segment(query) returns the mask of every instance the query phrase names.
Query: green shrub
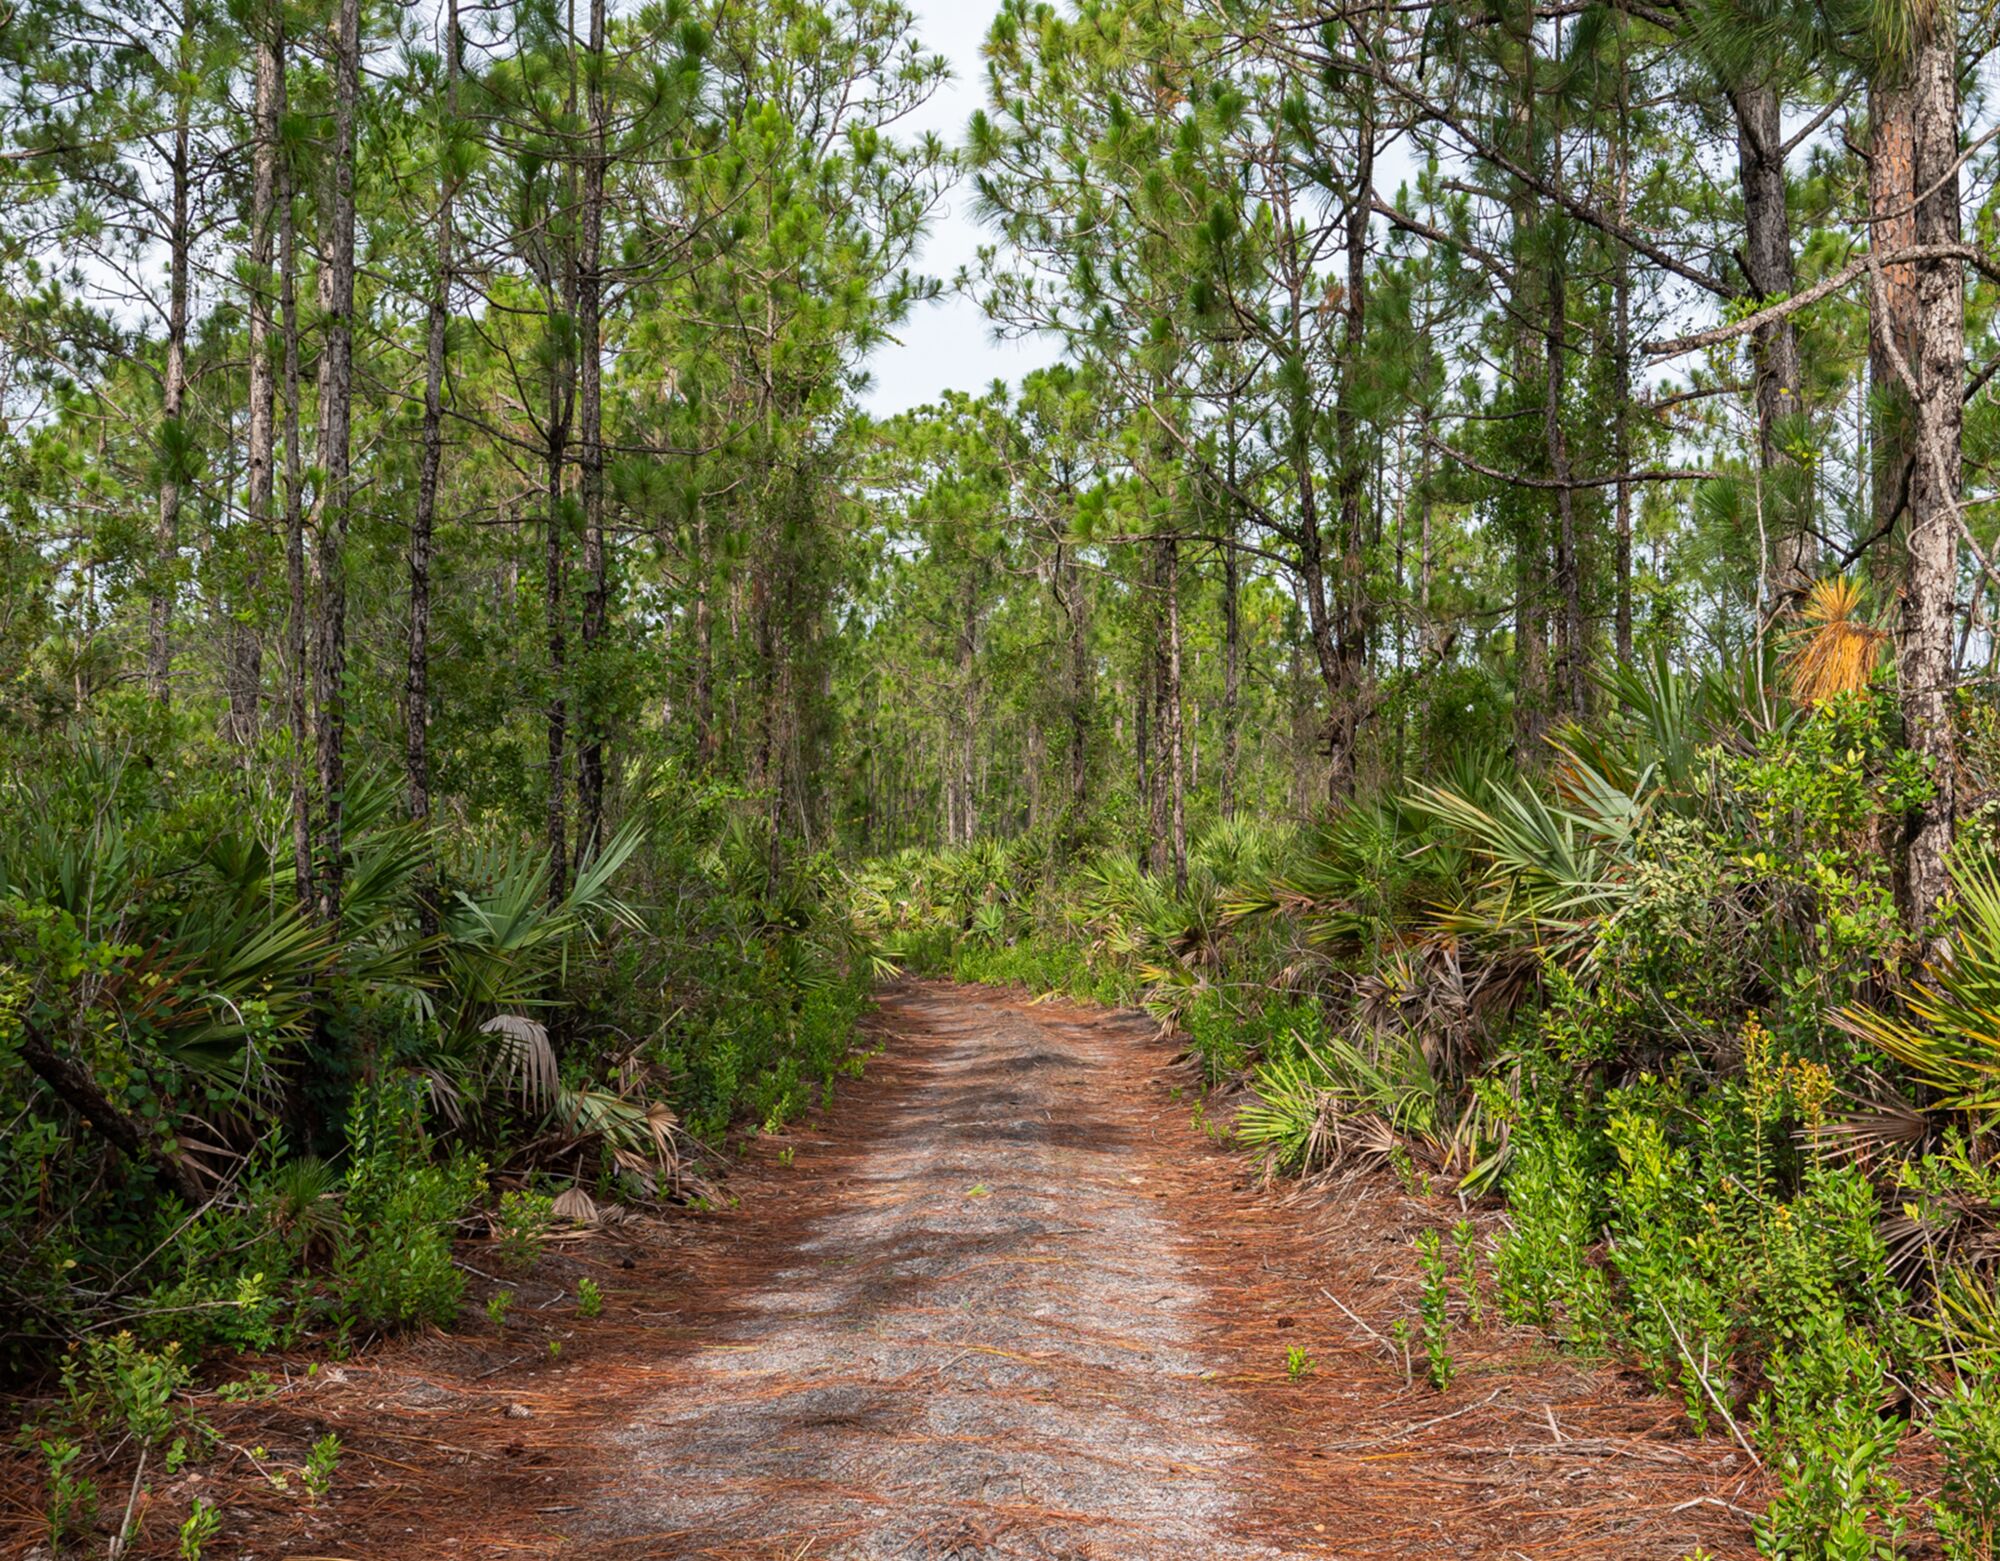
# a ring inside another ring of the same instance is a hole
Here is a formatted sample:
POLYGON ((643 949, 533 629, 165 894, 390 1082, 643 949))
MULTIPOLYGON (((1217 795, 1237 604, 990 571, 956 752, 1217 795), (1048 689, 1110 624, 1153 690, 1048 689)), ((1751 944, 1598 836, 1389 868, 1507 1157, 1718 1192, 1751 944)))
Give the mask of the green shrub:
POLYGON ((75 1472, 74 1466, 83 1453, 82 1445, 70 1438, 56 1437, 38 1442, 46 1467, 46 1492, 44 1519, 48 1541, 52 1550, 60 1552, 68 1538, 87 1538, 95 1521, 99 1498, 95 1482, 75 1472))
POLYGON ((1880 1355, 1866 1339, 1831 1324, 1824 1326, 1795 1354, 1781 1345, 1766 1368, 1771 1386, 1757 1405, 1759 1437, 1773 1454, 1783 1488, 1755 1529, 1759 1554, 1777 1561, 1883 1561, 1901 1555, 1913 1501, 1888 1469, 1902 1434, 1897 1423, 1880 1415, 1886 1380, 1880 1355))
POLYGON ((1609 1323, 1610 1295, 1605 1275, 1590 1258, 1602 1222, 1604 1177, 1598 1147, 1601 1141, 1546 1107, 1527 1116, 1514 1128, 1514 1149, 1506 1180, 1511 1230, 1501 1239, 1496 1260, 1497 1287, 1503 1312, 1511 1320, 1554 1329, 1579 1349, 1602 1349, 1609 1323))
POLYGON ((62 1363, 61 1378, 68 1411, 77 1425, 96 1438, 114 1433, 150 1446, 164 1440, 178 1421, 174 1398, 188 1389, 192 1375, 177 1343, 170 1343, 158 1351, 148 1350, 129 1331, 113 1335, 87 1337, 72 1347, 62 1363))
POLYGON ((1951 1561, 1991 1561, 2000 1538, 2000 1369, 1989 1366, 1979 1374, 1958 1377, 1936 1408, 1932 1429, 1944 1453, 1945 1467, 1940 1498, 1933 1506, 1934 1522, 1951 1561))
POLYGON ((553 1199, 549 1195, 528 1191, 509 1191, 500 1197, 495 1240, 496 1258, 503 1271, 519 1274, 528 1272, 540 1258, 542 1242, 554 1224, 553 1199))
POLYGON ((1426 1230, 1416 1238, 1421 1274, 1420 1297, 1421 1334, 1426 1357, 1429 1380, 1436 1391, 1445 1392, 1453 1378, 1455 1369, 1450 1350, 1449 1271, 1438 1231, 1426 1230))
POLYGON ((452 1237, 458 1218, 482 1196, 486 1167, 474 1157, 459 1153, 443 1164, 412 1163, 393 1171, 373 1166, 365 1179, 367 1198, 350 1200, 348 1223, 342 1234, 331 1277, 334 1312, 346 1327, 391 1331, 423 1323, 447 1324, 457 1316, 465 1279, 452 1261, 452 1237))

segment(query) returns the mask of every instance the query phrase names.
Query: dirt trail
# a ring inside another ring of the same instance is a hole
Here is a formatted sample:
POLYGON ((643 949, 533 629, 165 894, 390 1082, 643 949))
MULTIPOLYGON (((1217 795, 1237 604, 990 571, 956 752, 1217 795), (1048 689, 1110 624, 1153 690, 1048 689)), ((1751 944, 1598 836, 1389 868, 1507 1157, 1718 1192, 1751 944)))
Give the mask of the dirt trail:
POLYGON ((1249 1526, 1239 1493, 1259 1453, 1203 1332, 1208 1296, 1184 1253, 1183 1224, 1139 1114, 1106 1077, 1119 1065, 1101 1028, 946 991, 917 991, 891 1002, 901 1078, 814 1220, 745 1305, 746 1317, 692 1354, 629 1436, 643 1480, 617 1497, 621 1526, 637 1514, 697 1552, 783 1554, 811 1539, 813 1556, 1250 1556, 1276 1553, 1243 1537, 1249 1526))
POLYGON ((1732 1453, 1684 1440, 1671 1407, 1543 1356, 1531 1368, 1468 1337, 1460 1385, 1443 1398, 1388 1364, 1383 1343, 1326 1301, 1331 1289, 1362 1315, 1408 1304, 1409 1235, 1448 1219, 1382 1183, 1336 1207, 1305 1208, 1237 1185, 1245 1163, 1204 1139, 1173 1095, 1189 1082, 1142 1019, 952 987, 913 984, 887 998, 880 1022, 887 1051, 826 1142, 797 1151, 809 1179, 778 1221, 746 1234, 732 1310, 670 1364, 614 1445, 631 1469, 570 1533, 596 1553, 723 1557, 932 1558, 1679 1555, 1701 1540, 1725 1554, 1744 1526, 1724 1504, 1741 1483, 1732 1453), (1285 1367, 1293 1345, 1315 1362, 1295 1380, 1285 1367))
POLYGON ((1454 1330, 1457 1379, 1445 1395, 1407 1377, 1387 1340, 1395 1320, 1414 1315, 1412 1236, 1460 1218, 1456 1199, 1412 1197, 1386 1175, 1283 1196, 1247 1185, 1248 1164, 1192 1121, 1193 1079, 1142 1018, 939 984, 909 983, 888 994, 872 1027, 883 1049, 812 1130, 758 1142, 732 1177, 738 1208, 621 1228, 550 1252, 496 1330, 472 1321, 502 1279, 477 1273, 461 1329, 373 1351, 219 1418, 227 1444, 263 1457, 160 1490, 138 1554, 171 1555, 173 1528, 195 1494, 226 1502, 229 1558, 710 1558, 714 1561, 970 1561, 975 1558, 1681 1557, 1699 1544, 1718 1557, 1749 1555, 1746 1509, 1762 1508, 1760 1479, 1725 1440, 1694 1440, 1677 1405, 1493 1324, 1454 1330), (260 1469, 296 1462, 329 1429, 346 1447, 336 1498, 314 1506, 269 1486, 260 1469), (576 1281, 587 1273, 604 1289, 602 1317, 576 1316, 576 1281), (1285 1362, 1294 1347, 1314 1363, 1295 1378, 1285 1362))

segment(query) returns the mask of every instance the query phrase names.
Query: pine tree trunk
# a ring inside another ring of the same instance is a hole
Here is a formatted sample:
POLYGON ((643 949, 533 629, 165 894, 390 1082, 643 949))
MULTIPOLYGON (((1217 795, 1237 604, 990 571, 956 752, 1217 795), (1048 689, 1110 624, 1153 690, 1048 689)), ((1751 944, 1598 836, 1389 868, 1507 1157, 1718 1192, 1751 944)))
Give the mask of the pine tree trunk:
POLYGON ((960 621, 957 650, 959 706, 955 719, 956 737, 953 756, 954 771, 953 782, 958 794, 956 844, 971 845, 977 831, 976 778, 975 774, 979 691, 977 675, 978 575, 969 567, 961 586, 960 621))
POLYGON ((1238 757, 1242 650, 1241 627, 1241 560, 1236 545, 1240 531, 1239 503, 1236 497, 1238 477, 1238 446, 1235 404, 1232 398, 1228 414, 1226 465, 1227 492, 1222 498, 1227 521, 1223 558, 1224 680, 1221 743, 1222 747, 1218 799, 1220 815, 1226 819, 1235 816, 1238 757))
POLYGON ((1091 697, 1087 607, 1074 548, 1059 542, 1056 572, 1068 626, 1066 706, 1068 733, 1068 818, 1066 827, 1073 840, 1083 830, 1088 802, 1088 746, 1091 697))
MULTIPOLYGON (((1914 408, 1894 364, 1898 356, 1913 370, 1917 362, 1917 267, 1908 263, 1884 266, 1872 286, 1869 374, 1871 395, 1872 509, 1876 528, 1886 535, 1905 518, 1915 466, 1914 408)), ((1868 100, 1871 131, 1869 182, 1870 248, 1884 254, 1916 243, 1914 102, 1911 89, 1897 76, 1871 81, 1868 100)), ((1889 549, 1882 548, 1871 559, 1878 582, 1894 579, 1889 549)))
POLYGON ((1562 606, 1557 635, 1556 685, 1570 716, 1579 721, 1587 717, 1589 665, 1587 630, 1582 601, 1582 563, 1566 431, 1562 416, 1566 382, 1567 330, 1567 283, 1559 262, 1549 271, 1549 309, 1545 334, 1546 397, 1544 411, 1544 429, 1549 470, 1557 486, 1554 492, 1557 527, 1557 584, 1562 606))
MULTIPOLYGON (((1801 411, 1801 362, 1794 324, 1789 317, 1764 325, 1751 335, 1764 513, 1775 540, 1766 563, 1765 596, 1768 608, 1791 611, 1811 585, 1813 550, 1805 516, 1796 513, 1785 491, 1791 486, 1796 462, 1781 446, 1782 423, 1801 411)), ((1741 84, 1730 94, 1736 120, 1739 169, 1745 221, 1744 263, 1752 292, 1759 301, 1789 296, 1795 289, 1779 95, 1775 84, 1759 81, 1741 84)))
MULTIPOLYGON (((252 189, 249 264, 252 280, 248 305, 247 355, 247 517, 252 547, 260 552, 272 520, 275 490, 277 366, 273 359, 274 301, 270 283, 277 244, 280 143, 280 106, 283 94, 280 25, 274 6, 258 19, 255 47, 252 123, 252 189)), ((247 578, 243 607, 232 617, 229 688, 229 738, 245 747, 256 740, 261 679, 261 639, 252 625, 239 620, 255 603, 261 575, 254 570, 247 578)))
POLYGON ((1358 748, 1364 723, 1363 682, 1371 616, 1367 585, 1363 495, 1366 470, 1359 445, 1360 427, 1356 410, 1366 345, 1367 299, 1366 246, 1372 213, 1374 133, 1373 100, 1368 96, 1357 129, 1357 164, 1346 224, 1346 321, 1340 361, 1340 383, 1336 420, 1339 479, 1340 576, 1336 648, 1338 663, 1337 686, 1330 689, 1328 799, 1339 801, 1352 795, 1358 775, 1358 748))
MULTIPOLYGON (((171 702, 172 623, 182 501, 182 474, 186 461, 186 432, 182 425, 187 379, 186 365, 192 235, 190 229, 191 131, 187 84, 176 84, 176 118, 170 168, 169 271, 165 351, 162 380, 161 466, 152 579, 149 586, 148 688, 152 698, 163 706, 171 702)), ((181 12, 178 55, 186 53, 194 23, 185 2, 181 12)))
POLYGON ((334 923, 340 915, 343 867, 346 610, 345 547, 352 499, 350 479, 355 257, 355 165, 359 84, 359 0, 339 0, 331 52, 332 134, 318 299, 323 341, 318 381, 320 487, 315 508, 312 671, 320 816, 315 883, 321 920, 334 923))
MULTIPOLYGON (((1885 322, 1889 344, 1913 337, 1916 353, 1897 369, 1898 379, 1913 379, 1912 453, 1897 666, 1906 742, 1926 763, 1935 794, 1912 817, 1906 867, 1906 910, 1911 931, 1923 938, 1949 885, 1947 862, 1955 827, 1955 746, 1952 707, 1955 678, 1954 621, 1962 479, 1964 288, 1962 263, 1954 259, 1917 262, 1910 288, 1889 292, 1891 304, 1909 303, 1908 328, 1893 314, 1885 322)), ((1888 163, 1892 176, 1907 166, 1911 182, 1898 192, 1870 189, 1876 212, 1914 203, 1915 243, 1928 246, 1955 245, 1961 238, 1956 8, 1942 0, 1922 16, 1902 98, 1908 103, 1911 154, 1906 164, 1888 163)))
POLYGON ((608 611, 608 565, 606 545, 604 459, 602 440, 602 253, 608 129, 604 78, 605 0, 591 0, 589 49, 592 61, 587 87, 590 149, 584 168, 582 248, 579 283, 578 337, 582 354, 579 397, 581 492, 585 529, 583 567, 585 576, 582 645, 585 680, 579 703, 582 727, 578 766, 579 831, 576 849, 579 865, 598 849, 603 825, 605 668, 600 665, 608 611))
POLYGON ((712 765, 720 748, 714 717, 714 673, 712 581, 708 523, 705 507, 697 516, 695 532, 695 558, 692 566, 695 574, 693 698, 697 754, 704 765, 712 765))
POLYGON ((1185 893, 1187 882, 1186 770, 1182 674, 1182 653, 1179 602, 1179 567, 1178 538, 1170 534, 1163 543, 1163 578, 1166 623, 1163 701, 1165 721, 1163 758, 1168 767, 1169 849, 1176 893, 1185 893))
MULTIPOLYGON (((286 711, 291 744, 290 781, 295 887, 300 907, 310 910, 316 907, 311 835, 311 787, 308 776, 312 744, 307 688, 308 605, 301 420, 301 332, 297 299, 297 239, 294 172, 281 150, 279 297, 282 345, 287 605, 285 653, 286 711)), ((278 115, 281 122, 285 105, 283 11, 275 5, 272 22, 280 64, 278 80, 278 115)))
MULTIPOLYGON (((444 37, 445 105, 439 132, 440 175, 432 285, 427 311, 425 383, 418 492, 412 521, 409 558, 409 624, 404 695, 406 785, 409 816, 418 826, 428 826, 432 810, 428 727, 430 711, 429 672, 433 547, 443 448, 443 396, 453 264, 456 176, 450 140, 457 123, 460 42, 457 0, 447 0, 444 37)), ((426 936, 436 931, 437 913, 434 873, 428 871, 419 898, 421 919, 426 936)))
MULTIPOLYGON (((1625 244, 1614 246, 1612 283, 1613 295, 1613 348, 1616 404, 1614 409, 1613 460, 1618 474, 1630 472, 1632 459, 1631 421, 1633 389, 1631 334, 1631 252, 1625 244)), ((1633 658, 1632 485, 1621 478, 1615 488, 1614 583, 1614 648, 1619 664, 1629 664, 1633 658)), ((1630 198, 1631 134, 1629 119, 1629 72, 1621 43, 1619 64, 1616 145, 1616 215, 1621 225, 1626 221, 1630 198)), ((1629 19, 1621 17, 1621 41, 1629 30, 1629 19)))
POLYGON ((568 675, 564 591, 565 556, 562 484, 567 442, 568 403, 559 354, 552 353, 548 387, 547 441, 544 453, 544 625, 549 687, 545 710, 547 773, 545 827, 550 869, 548 895, 551 905, 560 902, 567 892, 568 872, 567 837, 567 765, 568 705, 566 690, 568 675))

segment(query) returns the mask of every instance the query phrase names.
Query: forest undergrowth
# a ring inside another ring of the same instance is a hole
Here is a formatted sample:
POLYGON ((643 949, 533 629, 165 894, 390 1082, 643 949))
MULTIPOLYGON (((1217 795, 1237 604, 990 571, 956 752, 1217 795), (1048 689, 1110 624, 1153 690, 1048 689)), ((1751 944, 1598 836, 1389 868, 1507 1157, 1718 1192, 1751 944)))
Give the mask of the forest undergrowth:
MULTIPOLYGON (((1760 1554, 1776 1557, 1992 1556, 2000 1512, 2000 1173, 1991 1132, 2000 1097, 1990 1059, 2000 995, 2000 893, 1986 813, 1963 829, 1944 953, 1921 963, 1898 918, 1887 839, 1927 781, 1895 739, 1894 705, 1879 684, 1801 706, 1758 675, 1691 675, 1657 663, 1606 683, 1613 715, 1597 730, 1559 729, 1545 778, 1472 754, 1448 777, 1338 811, 1316 828, 1223 820, 1191 845, 1184 887, 1114 844, 1065 852, 1041 838, 896 855, 853 878, 856 916, 915 970, 1145 1008, 1226 1091, 1196 1105, 1198 1117, 1279 1180, 1387 1164, 1410 1186, 1503 1203, 1504 1235, 1482 1247, 1468 1225, 1419 1237, 1418 1284, 1398 1336, 1441 1392, 1451 1384, 1455 1296, 1486 1273, 1503 1322, 1537 1330, 1569 1351, 1633 1364, 1682 1406, 1693 1434, 1733 1438, 1782 1483, 1755 1532, 1760 1554), (1917 1490, 1900 1473, 1919 1443, 1940 1475, 1917 1490)), ((1988 707, 1964 708, 1965 750, 1988 775, 2000 754, 1988 707)))
MULTIPOLYGON (((344 895, 337 927, 299 908, 281 798, 259 795, 246 771, 201 762, 200 745, 162 725, 133 727, 12 773, 0 833, 0 1108, 0 1369, 27 1392, 17 1441, 41 1471, 42 1532, 50 1549, 117 1547, 146 1471, 170 1477, 219 1457, 212 1408, 260 1391, 235 1361, 336 1363, 397 1332, 469 1322, 468 1274, 525 1274, 547 1240, 681 1202, 705 1208, 723 1199, 730 1130, 780 1130, 863 1064, 851 1053, 874 968, 839 914, 830 864, 806 859, 777 876, 730 790, 659 769, 630 777, 626 823, 553 895, 545 851, 409 823, 393 791, 364 781, 348 796, 344 895)), ((340 1460, 336 1436, 278 1477, 317 1500, 340 1460)), ((181 1554, 196 1557, 221 1520, 197 1499, 180 1532, 181 1554)))

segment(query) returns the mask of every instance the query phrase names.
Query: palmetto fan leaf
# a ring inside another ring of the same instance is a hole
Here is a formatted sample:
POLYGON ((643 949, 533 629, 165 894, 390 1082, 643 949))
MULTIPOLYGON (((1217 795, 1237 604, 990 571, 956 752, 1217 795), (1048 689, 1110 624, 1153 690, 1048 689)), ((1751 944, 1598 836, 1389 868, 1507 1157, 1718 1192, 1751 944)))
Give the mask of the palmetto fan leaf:
POLYGON ((1833 1019, 1841 1029, 1890 1056, 1937 1093, 1939 1108, 1966 1114, 1989 1124, 2000 1120, 2000 875, 1990 861, 1955 865, 1952 873, 1958 892, 1958 916, 1948 955, 1905 992, 1899 1014, 1863 1005, 1842 1010, 1833 1019))
POLYGON ((1525 935, 1573 932, 1623 906, 1630 891, 1626 882, 1633 836, 1643 815, 1643 803, 1606 784, 1588 793, 1589 813, 1554 806, 1531 789, 1492 788, 1484 804, 1450 791, 1420 786, 1413 796, 1414 805, 1463 835, 1490 866, 1482 892, 1474 903, 1446 917, 1446 922, 1473 930, 1513 931, 1525 935))

